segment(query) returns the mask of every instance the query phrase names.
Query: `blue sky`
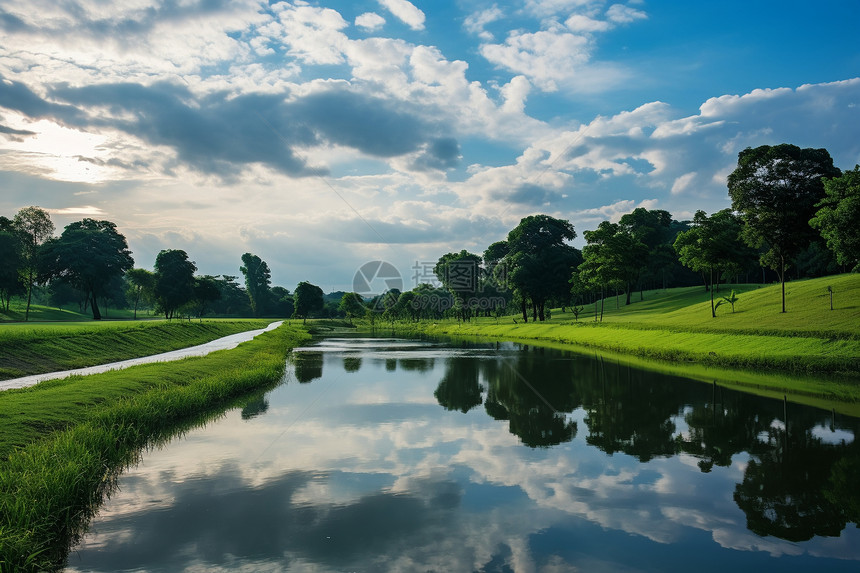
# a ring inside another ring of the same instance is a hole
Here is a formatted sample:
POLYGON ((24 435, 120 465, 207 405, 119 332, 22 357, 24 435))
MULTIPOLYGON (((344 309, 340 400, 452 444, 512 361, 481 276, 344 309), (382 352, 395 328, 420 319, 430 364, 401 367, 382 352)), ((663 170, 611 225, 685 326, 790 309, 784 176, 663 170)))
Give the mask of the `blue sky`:
POLYGON ((860 162, 860 44, 856 40, 860 4, 853 2, 698 2, 527 0, 519 2, 378 0, 262 3, 252 0, 128 1, 3 2, 0 24, 0 214, 10 217, 21 207, 36 204, 50 211, 58 229, 85 216, 112 220, 127 237, 138 267, 151 268, 159 249, 184 248, 203 274, 239 274, 241 253, 254 252, 270 264, 274 283, 292 289, 303 279, 329 290, 351 290, 354 273, 365 261, 389 260, 413 286, 415 265, 463 248, 480 253, 529 214, 544 213, 570 220, 581 234, 640 206, 670 211, 679 220, 730 206, 724 181, 744 147, 786 142, 829 150, 838 168, 849 169, 860 162))

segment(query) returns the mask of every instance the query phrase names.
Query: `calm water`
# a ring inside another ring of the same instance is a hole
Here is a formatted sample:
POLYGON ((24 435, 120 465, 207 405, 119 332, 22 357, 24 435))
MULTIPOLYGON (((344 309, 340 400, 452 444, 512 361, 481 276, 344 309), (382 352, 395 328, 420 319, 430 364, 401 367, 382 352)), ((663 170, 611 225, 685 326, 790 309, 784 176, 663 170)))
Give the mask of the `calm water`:
POLYGON ((281 387, 147 455, 120 478, 120 489, 102 509, 84 540, 68 559, 71 571, 514 571, 521 572, 602 571, 860 571, 860 482, 859 419, 761 398, 561 351, 514 345, 448 343, 385 339, 330 339, 299 351, 281 387))

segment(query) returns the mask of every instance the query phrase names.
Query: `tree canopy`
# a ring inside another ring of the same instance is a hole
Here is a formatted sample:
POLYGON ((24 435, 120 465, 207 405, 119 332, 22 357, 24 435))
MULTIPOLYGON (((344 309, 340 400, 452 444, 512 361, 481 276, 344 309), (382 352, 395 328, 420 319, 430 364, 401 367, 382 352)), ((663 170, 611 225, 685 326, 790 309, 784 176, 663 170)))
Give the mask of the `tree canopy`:
POLYGON ((258 317, 263 315, 267 310, 270 297, 270 290, 271 274, 267 263, 258 256, 250 253, 244 253, 241 258, 243 265, 239 268, 245 278, 246 289, 254 315, 258 317))
POLYGON ((310 314, 316 311, 322 310, 324 303, 322 288, 305 281, 301 281, 297 286, 294 293, 294 308, 293 317, 298 318, 302 318, 304 322, 310 314))
POLYGON ((124 236, 116 230, 116 225, 109 221, 86 218, 81 221, 68 224, 59 238, 50 239, 45 243, 42 256, 44 267, 50 277, 63 279, 84 293, 90 303, 93 319, 98 321, 102 318, 97 299, 107 292, 107 288, 110 283, 119 279, 125 272, 133 267, 134 262, 124 236))
POLYGON ((835 253, 839 264, 848 266, 855 272, 860 272, 860 165, 855 165, 854 169, 843 173, 840 177, 824 179, 825 196, 817 205, 818 210, 810 222, 811 227, 819 230, 829 249, 835 253))
MULTIPOLYGON (((507 283, 515 289, 521 297, 523 320, 528 321, 526 299, 531 300, 533 319, 545 320, 545 306, 547 301, 554 297, 568 297, 568 282, 572 269, 581 262, 581 253, 567 243, 577 236, 572 224, 568 220, 557 219, 547 215, 533 215, 522 219, 516 228, 510 231, 506 241, 507 251, 502 260, 507 283)), ((494 257, 505 250, 502 246, 491 246, 495 252, 491 253, 494 257)))

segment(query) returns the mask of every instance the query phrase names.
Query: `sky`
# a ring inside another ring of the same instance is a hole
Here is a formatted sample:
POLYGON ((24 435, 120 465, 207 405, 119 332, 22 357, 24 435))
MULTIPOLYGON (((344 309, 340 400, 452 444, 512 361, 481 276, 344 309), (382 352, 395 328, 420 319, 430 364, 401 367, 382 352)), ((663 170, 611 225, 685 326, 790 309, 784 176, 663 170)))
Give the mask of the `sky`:
POLYGON ((571 221, 578 235, 573 245, 583 247, 583 232, 640 207, 668 210, 677 221, 731 207, 725 182, 743 148, 784 143, 827 149, 843 171, 860 162, 860 43, 856 38, 860 7, 856 1, 700 2, 565 0, 379 0, 264 2, 252 0, 5 0, 0 11, 0 214, 10 218, 22 207, 36 204, 49 212, 58 230, 85 217, 112 220, 127 239, 137 267, 151 269, 160 249, 184 249, 202 274, 240 275, 241 255, 251 251, 269 264, 273 284, 293 290, 299 281, 310 281, 328 291, 353 290, 356 273, 369 261, 388 261, 398 270, 406 289, 433 279, 430 267, 443 254, 464 249, 480 254, 529 215, 543 213, 571 221))

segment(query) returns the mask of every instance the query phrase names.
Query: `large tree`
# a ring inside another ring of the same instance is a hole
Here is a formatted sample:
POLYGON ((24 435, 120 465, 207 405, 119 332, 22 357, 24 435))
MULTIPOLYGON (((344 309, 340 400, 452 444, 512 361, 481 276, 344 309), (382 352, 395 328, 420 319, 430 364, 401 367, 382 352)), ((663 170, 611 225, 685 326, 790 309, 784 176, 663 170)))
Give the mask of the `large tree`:
POLYGON ((829 249, 835 253, 839 264, 848 266, 854 272, 860 272, 860 165, 856 165, 853 170, 844 172, 840 177, 824 179, 825 196, 817 205, 818 210, 810 222, 811 227, 819 230, 829 249))
POLYGON ((118 281, 126 271, 133 267, 134 262, 124 236, 116 230, 116 225, 109 221, 86 218, 81 221, 67 225, 60 237, 48 240, 44 245, 42 257, 45 270, 51 278, 61 278, 82 292, 90 302, 93 318, 98 321, 102 318, 98 303, 99 297, 107 294, 112 281, 118 281))
POLYGON ((567 243, 577 236, 572 224, 568 220, 557 219, 547 215, 535 215, 523 218, 517 226, 506 236, 507 252, 503 258, 504 269, 495 271, 504 273, 507 281, 521 296, 523 319, 527 321, 527 299, 531 302, 533 319, 545 320, 545 303, 553 297, 567 297, 569 289, 568 282, 572 271, 582 260, 580 252, 567 243))
POLYGON ((188 259, 187 253, 183 250, 161 250, 155 259, 155 286, 154 290, 155 298, 159 308, 168 320, 173 318, 178 310, 183 306, 193 300, 194 294, 194 274, 197 269, 196 264, 188 259))
POLYGON ((733 208, 744 220, 744 238, 751 247, 766 245, 767 249, 761 258, 762 263, 774 269, 779 275, 782 286, 782 312, 785 312, 785 273, 787 265, 816 237, 809 223, 816 213, 816 206, 825 196, 822 178, 837 177, 841 174, 826 149, 804 149, 788 144, 744 149, 740 152, 737 167, 728 177, 728 189, 733 208))
POLYGON ((24 321, 28 320, 32 297, 32 289, 38 274, 40 246, 53 235, 55 228, 48 213, 36 205, 20 209, 13 219, 13 228, 20 238, 21 253, 24 265, 21 269, 21 273, 27 292, 27 301, 24 321))
POLYGON ((323 293, 321 288, 306 281, 301 281, 297 286, 294 293, 294 308, 293 317, 298 318, 302 318, 305 323, 307 318, 311 313, 324 309, 324 300, 323 293))
POLYGON ((271 297, 270 292, 271 274, 267 263, 258 256, 250 253, 244 253, 241 258, 243 266, 239 267, 245 278, 246 289, 254 315, 258 317, 264 314, 267 310, 268 304, 271 297))

